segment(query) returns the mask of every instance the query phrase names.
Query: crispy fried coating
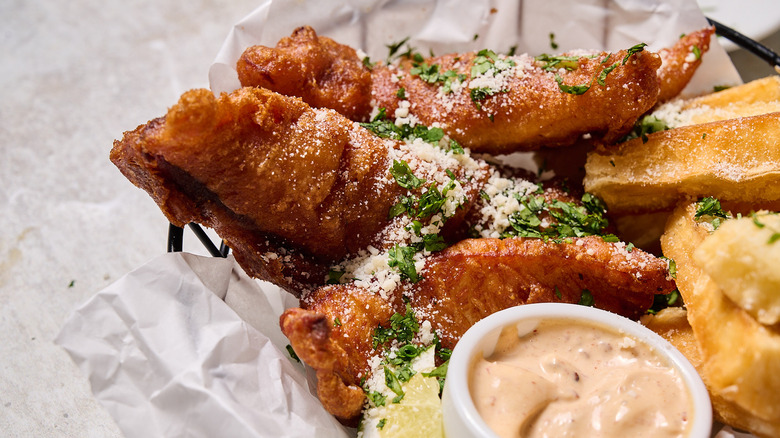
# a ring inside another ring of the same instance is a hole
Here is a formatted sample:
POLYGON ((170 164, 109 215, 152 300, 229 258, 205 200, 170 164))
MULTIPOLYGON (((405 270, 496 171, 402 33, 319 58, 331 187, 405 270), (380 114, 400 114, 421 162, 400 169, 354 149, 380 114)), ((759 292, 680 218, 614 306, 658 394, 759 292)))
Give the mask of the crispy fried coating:
POLYGON ((701 63, 702 55, 708 51, 711 37, 714 32, 714 27, 709 27, 682 36, 673 47, 661 49, 658 53, 662 61, 661 67, 657 70, 660 83, 660 91, 658 97, 658 103, 667 101, 679 95, 691 79, 701 63))
POLYGON ((299 99, 286 97, 258 88, 246 88, 216 98, 209 90, 195 90, 185 93, 166 115, 139 127, 114 143, 111 159, 129 180, 149 193, 172 223, 178 225, 195 222, 214 228, 233 250, 237 260, 250 275, 271 281, 297 294, 310 283, 321 284, 326 275, 328 264, 343 257, 349 252, 367 246, 387 222, 387 213, 401 189, 387 180, 388 148, 383 141, 331 110, 313 110, 299 99))
MULTIPOLYGON (((371 245, 377 248, 386 246, 384 232, 391 223, 389 211, 408 190, 396 183, 390 172, 391 164, 402 159, 415 166, 419 176, 433 180, 436 175, 450 175, 460 181, 463 205, 475 205, 488 174, 486 163, 471 160, 469 172, 455 159, 440 162, 415 155, 420 147, 378 137, 332 110, 313 109, 300 100, 255 87, 247 87, 216 98, 209 90, 191 90, 164 116, 139 127, 114 143, 111 159, 129 180, 148 192, 173 224, 199 223, 215 229, 233 251, 237 260, 249 275, 270 281, 297 295, 324 284, 331 265, 371 245)), ((445 236, 460 234, 468 209, 460 208, 455 210, 442 227, 441 234, 445 236)))
MULTIPOLYGON (((657 55, 643 51, 629 57, 625 65, 621 62, 628 55, 625 50, 612 54, 604 53, 577 57, 575 69, 558 73, 544 70, 549 62, 537 61, 526 55, 508 58, 517 64, 511 74, 481 80, 473 79, 458 90, 449 94, 441 92, 439 84, 432 84, 411 73, 411 68, 405 67, 400 81, 393 80, 400 71, 380 68, 374 75, 373 92, 377 107, 386 107, 392 114, 401 103, 396 91, 402 86, 411 105, 410 113, 427 125, 438 123, 453 138, 474 151, 498 154, 524 150, 572 145, 586 133, 610 143, 624 136, 638 118, 655 104, 658 88, 656 70, 660 64, 657 55), (589 87, 584 93, 563 91, 567 87, 589 87), (616 66, 604 76, 603 85, 596 79, 610 66, 616 66), (483 98, 479 92, 486 89, 489 95, 483 98)), ((447 55, 427 60, 428 64, 438 65, 441 72, 452 71, 469 77, 472 66, 479 62, 477 52, 458 55, 447 55)))
POLYGON ((305 26, 296 29, 291 36, 281 39, 275 48, 260 46, 254 46, 244 52, 237 63, 237 70, 240 82, 269 89, 285 95, 300 97, 312 106, 331 108, 351 119, 361 121, 367 118, 370 111, 371 74, 351 47, 337 43, 330 38, 318 37, 311 27, 305 26))
POLYGON ((686 303, 688 320, 700 347, 701 363, 697 368, 707 384, 720 417, 733 426, 745 429, 761 437, 775 437, 780 435, 780 376, 777 365, 780 361, 780 333, 775 326, 764 326, 726 296, 719 285, 696 263, 694 256, 695 251, 708 235, 712 227, 705 223, 695 221, 696 203, 682 203, 670 217, 661 243, 665 254, 677 262, 677 285, 686 303))
MULTIPOLYGON (((547 61, 537 61, 526 55, 511 57, 499 55, 487 62, 480 53, 454 54, 428 59, 415 67, 411 62, 402 63, 400 67, 377 65, 370 70, 371 91, 367 94, 362 80, 342 90, 343 94, 370 104, 373 98, 376 107, 402 118, 412 115, 425 125, 439 124, 450 137, 475 151, 497 153, 537 149, 542 146, 567 146, 586 134, 612 142, 624 136, 638 117, 655 105, 659 90, 658 70, 661 58, 645 50, 629 56, 626 50, 611 54, 569 55, 566 70, 547 61), (443 92, 446 82, 445 73, 457 79, 443 92), (472 68, 489 67, 486 71, 472 74, 472 68), (583 93, 575 88, 588 88, 583 93)), ((346 56, 340 61, 358 71, 362 60, 345 48, 338 51, 329 49, 339 44, 325 37, 318 37, 312 28, 301 28, 274 49, 256 46, 247 49, 236 65, 242 85, 268 87, 276 91, 301 95, 301 91, 291 91, 265 78, 290 75, 295 83, 317 84, 319 80, 318 65, 338 62, 335 57, 346 56), (335 58, 311 66, 305 64, 309 58, 318 58, 323 52, 335 58), (303 60, 294 68, 288 63, 289 59, 303 60), (273 62, 270 52, 280 60, 273 62), (258 78, 256 71, 265 72, 258 78)), ((313 106, 339 107, 341 103, 333 97, 317 100, 304 97, 313 106)), ((353 113, 349 117, 364 121, 369 113, 353 113)), ((350 75, 339 75, 339 86, 345 86, 350 75)))
MULTIPOLYGON (((428 258, 420 281, 397 290, 386 299, 354 284, 325 286, 304 297, 299 308, 287 310, 280 319, 282 329, 300 358, 319 372, 340 376, 340 381, 332 379, 319 383, 319 392, 352 394, 362 378, 370 374, 372 357, 382 352, 372 344, 373 330, 379 326, 388 327, 391 314, 404 312, 403 296, 407 298, 418 319, 427 322, 439 335, 442 346, 452 348, 468 328, 481 319, 497 311, 513 306, 537 302, 557 302, 576 303, 593 298, 593 305, 636 319, 650 306, 656 293, 669 293, 675 285, 669 278, 665 262, 639 250, 628 252, 623 244, 606 242, 600 237, 575 238, 569 243, 556 243, 539 239, 514 238, 508 239, 467 239, 428 258)), ((345 407, 336 399, 322 399, 325 408, 343 418, 345 407)), ((359 415, 363 403, 355 403, 349 417, 359 415)))

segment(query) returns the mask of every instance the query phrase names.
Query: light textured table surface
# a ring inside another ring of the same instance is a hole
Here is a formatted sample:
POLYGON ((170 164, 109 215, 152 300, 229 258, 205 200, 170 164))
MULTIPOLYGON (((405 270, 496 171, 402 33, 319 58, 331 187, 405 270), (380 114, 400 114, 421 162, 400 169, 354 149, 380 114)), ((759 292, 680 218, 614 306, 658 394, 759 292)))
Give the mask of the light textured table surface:
POLYGON ((232 25, 256 7, 256 0, 134 1, 32 1, 8 0, 0 2, 0 75, 0 326, 0 435, 7 437, 100 437, 121 435, 113 420, 93 398, 87 381, 63 350, 52 342, 71 310, 111 282, 165 250, 167 222, 149 196, 131 185, 107 159, 112 142, 121 133, 164 113, 187 88, 208 87, 207 70, 232 25))
MULTIPOLYGON (((167 222, 147 194, 133 187, 107 159, 111 144, 121 133, 162 114, 187 89, 207 86, 207 70, 231 26, 257 6, 255 0, 213 1, 32 1, 10 0, 0 2, 0 72, 0 249, 0 436, 104 437, 121 435, 113 420, 95 400, 84 377, 53 339, 71 310, 111 282, 165 250, 167 222)), ((741 72, 746 79, 772 73, 749 55, 736 54, 741 72)), ((765 40, 772 47, 780 50, 780 36, 776 34, 765 40)))

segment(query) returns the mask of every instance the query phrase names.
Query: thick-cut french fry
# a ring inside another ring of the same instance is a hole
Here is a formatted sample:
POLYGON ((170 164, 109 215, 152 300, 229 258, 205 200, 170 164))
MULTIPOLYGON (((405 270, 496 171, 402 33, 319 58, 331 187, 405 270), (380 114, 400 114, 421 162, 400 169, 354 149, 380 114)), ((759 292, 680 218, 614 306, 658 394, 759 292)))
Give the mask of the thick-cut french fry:
POLYGON ((706 123, 716 121, 757 115, 780 111, 780 77, 770 76, 724 90, 691 99, 675 99, 654 109, 652 115, 661 120, 670 128, 706 123))
POLYGON ((689 126, 649 134, 645 140, 638 138, 620 144, 616 147, 592 152, 588 156, 586 164, 585 190, 603 198, 612 212, 622 213, 657 211, 673 207, 678 200, 688 197, 713 196, 723 201, 740 201, 748 199, 758 208, 777 210, 780 204, 780 112, 689 126))
POLYGON ((719 285, 700 268, 692 255, 709 234, 712 226, 697 223, 694 217, 697 208, 694 203, 680 205, 671 216, 661 242, 665 255, 675 260, 677 268, 676 281, 687 307, 687 316, 700 347, 701 365, 697 367, 713 397, 714 407, 719 410, 719 415, 735 427, 744 428, 761 437, 780 437, 780 375, 777 371, 777 365, 780 361, 780 333, 775 328, 762 325, 725 295, 719 285))
POLYGON ((768 76, 768 77, 757 79, 751 82, 709 94, 687 100, 682 108, 689 108, 697 106, 707 106, 711 108, 724 108, 730 105, 739 103, 743 104, 764 103, 780 101, 780 76, 768 76))
POLYGON ((680 307, 670 307, 662 310, 656 315, 646 315, 640 320, 643 324, 667 340, 685 356, 698 371, 709 391, 715 420, 739 429, 764 431, 765 435, 777 430, 774 426, 764 424, 755 418, 746 410, 724 396, 721 392, 713 390, 702 369, 703 363, 702 353, 687 318, 687 313, 685 309, 680 307))

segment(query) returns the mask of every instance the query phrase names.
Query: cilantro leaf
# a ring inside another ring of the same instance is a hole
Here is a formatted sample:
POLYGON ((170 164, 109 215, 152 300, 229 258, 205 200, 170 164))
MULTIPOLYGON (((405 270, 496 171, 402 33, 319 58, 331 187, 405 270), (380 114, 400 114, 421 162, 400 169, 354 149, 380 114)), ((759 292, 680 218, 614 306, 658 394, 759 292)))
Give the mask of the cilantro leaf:
POLYGON ((416 189, 422 186, 425 182, 425 180, 416 177, 412 172, 408 164, 402 160, 394 160, 390 171, 396 182, 400 186, 407 189, 416 189))
POLYGON ((580 299, 578 303, 578 304, 591 307, 594 305, 594 299, 591 292, 587 289, 583 289, 580 299))
POLYGON ((389 249, 389 258, 388 265, 392 268, 397 268, 400 273, 402 278, 408 279, 414 283, 420 280, 420 278, 416 270, 414 258, 416 251, 415 247, 396 245, 389 249))
POLYGON ((573 85, 569 85, 563 84, 563 79, 556 72, 555 76, 555 80, 558 85, 561 92, 574 95, 579 95, 583 94, 589 90, 592 84, 592 80, 590 84, 573 85))
POLYGON ((633 46, 627 50, 627 54, 625 56, 622 61, 622 65, 625 65, 628 60, 631 56, 644 50, 644 48, 648 45, 645 43, 640 43, 638 44, 633 46))

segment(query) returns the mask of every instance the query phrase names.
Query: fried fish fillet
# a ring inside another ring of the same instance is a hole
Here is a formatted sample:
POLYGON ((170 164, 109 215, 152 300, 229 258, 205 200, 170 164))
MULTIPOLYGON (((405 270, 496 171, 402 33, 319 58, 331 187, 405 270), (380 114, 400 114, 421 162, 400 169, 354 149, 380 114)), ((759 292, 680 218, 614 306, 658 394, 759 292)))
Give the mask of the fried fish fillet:
POLYGON ((505 56, 486 51, 476 53, 454 54, 391 66, 379 64, 370 68, 364 64, 355 51, 317 34, 311 27, 301 27, 274 48, 255 46, 248 48, 236 63, 241 85, 262 87, 301 97, 312 105, 344 110, 349 117, 361 121, 367 121, 372 104, 401 119, 412 118, 429 126, 437 124, 452 138, 475 151, 497 153, 537 149, 542 146, 562 146, 572 144, 585 133, 612 142, 622 137, 630 130, 637 118, 655 105, 659 92, 658 70, 661 65, 658 55, 645 51, 606 53, 571 54, 539 60, 529 56, 505 56), (370 88, 365 85, 370 74, 370 88))
MULTIPOLYGON (((325 282, 329 265, 370 244, 381 246, 377 235, 389 222, 388 211, 407 190, 395 183, 388 172, 394 157, 410 157, 412 153, 397 150, 403 143, 377 137, 334 111, 312 109, 302 101, 257 88, 244 88, 217 98, 209 90, 193 90, 185 93, 166 115, 127 133, 113 145, 111 159, 129 180, 149 193, 172 223, 178 225, 195 222, 211 227, 228 243, 242 267, 252 276, 270 281, 296 294, 325 282)), ((463 169, 453 167, 450 171, 463 181, 465 197, 474 202, 478 196, 479 172, 465 175, 463 169)), ((456 227, 464 211, 456 213, 446 226, 456 227)))
POLYGON ((469 327, 481 319, 502 309, 527 303, 546 302, 580 303, 592 301, 593 305, 636 319, 651 305, 655 294, 671 292, 675 286, 669 277, 666 262, 638 249, 629 252, 623 243, 607 243, 600 237, 573 238, 570 243, 524 238, 464 240, 428 258, 420 282, 401 286, 386 298, 353 284, 326 286, 303 297, 300 308, 287 310, 280 319, 282 330, 301 359, 316 370, 319 378, 318 392, 325 408, 341 419, 347 420, 360 414, 363 404, 361 380, 371 373, 372 358, 382 353, 372 341, 375 327, 388 327, 392 314, 403 313, 406 299, 418 319, 437 334, 443 347, 452 348, 469 327))
POLYGON ((313 109, 299 99, 251 86, 216 97, 207 90, 188 91, 166 115, 128 132, 114 146, 110 158, 131 181, 149 193, 174 225, 196 222, 214 228, 235 252, 236 259, 249 275, 273 282, 302 298, 302 308, 288 311, 279 322, 302 359, 317 370, 320 396, 327 409, 345 422, 359 414, 365 397, 358 381, 369 372, 367 357, 375 354, 371 340, 374 327, 385 324, 408 303, 447 346, 453 346, 468 327, 486 315, 510 306, 539 301, 586 302, 635 318, 650 306, 654 294, 672 291, 666 262, 621 243, 607 243, 600 237, 569 237, 604 233, 607 228, 600 202, 582 196, 582 205, 568 193, 504 174, 467 154, 441 148, 447 137, 429 143, 418 137, 401 141, 382 138, 330 109, 313 109), (469 239, 440 250, 472 230, 487 235, 535 234, 546 239, 469 239), (342 267, 352 283, 322 287, 334 267, 342 267))
POLYGON ((672 47, 661 49, 658 53, 662 60, 662 64, 658 71, 658 75, 660 82, 660 91, 658 97, 658 102, 665 102, 679 95, 691 79, 701 63, 702 55, 708 51, 711 37, 714 32, 714 27, 709 27, 681 36, 680 40, 672 47))

